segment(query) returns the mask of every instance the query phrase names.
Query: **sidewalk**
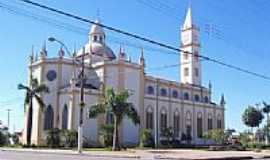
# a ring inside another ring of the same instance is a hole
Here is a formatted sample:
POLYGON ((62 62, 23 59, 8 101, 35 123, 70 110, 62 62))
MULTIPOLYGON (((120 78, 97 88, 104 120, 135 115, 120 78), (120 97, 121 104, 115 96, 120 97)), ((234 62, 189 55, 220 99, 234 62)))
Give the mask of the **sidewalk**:
POLYGON ((156 154, 155 158, 158 159, 164 159, 191 160, 217 160, 238 159, 257 159, 270 158, 270 151, 263 151, 259 153, 251 151, 212 151, 198 150, 182 149, 176 150, 178 149, 174 150, 149 150, 148 152, 155 154, 156 154))
MULTIPOLYGON (((190 160, 212 160, 217 159, 215 160, 236 159, 255 159, 270 158, 270 151, 266 150, 259 153, 251 151, 209 151, 199 150, 181 149, 159 150, 146 150, 132 149, 125 151, 89 151, 85 151, 81 154, 82 156, 95 157, 121 158, 134 159, 155 159, 190 160)), ((40 149, 18 148, 0 148, 0 150, 4 151, 25 152, 42 153, 55 154, 78 155, 77 151, 75 150, 48 149, 40 149)))
MULTIPOLYGON (((97 157, 102 157, 119 158, 134 158, 138 159, 141 157, 137 155, 136 154, 129 151, 113 151, 115 152, 109 151, 83 151, 80 155, 86 156, 97 157)), ((55 149, 50 149, 28 148, 0 148, 0 151, 6 151, 23 152, 27 152, 40 153, 57 154, 74 155, 78 155, 80 154, 76 151, 78 150, 73 150, 55 149)))

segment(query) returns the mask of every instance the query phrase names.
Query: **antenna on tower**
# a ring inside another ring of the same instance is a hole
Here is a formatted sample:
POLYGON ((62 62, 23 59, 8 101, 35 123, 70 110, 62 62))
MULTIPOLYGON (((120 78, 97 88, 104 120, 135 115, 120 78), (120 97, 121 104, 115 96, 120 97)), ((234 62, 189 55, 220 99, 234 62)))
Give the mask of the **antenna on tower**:
POLYGON ((97 9, 96 18, 98 21, 101 21, 100 16, 100 9, 97 9))
POLYGON ((188 7, 192 7, 192 0, 188 0, 188 7))

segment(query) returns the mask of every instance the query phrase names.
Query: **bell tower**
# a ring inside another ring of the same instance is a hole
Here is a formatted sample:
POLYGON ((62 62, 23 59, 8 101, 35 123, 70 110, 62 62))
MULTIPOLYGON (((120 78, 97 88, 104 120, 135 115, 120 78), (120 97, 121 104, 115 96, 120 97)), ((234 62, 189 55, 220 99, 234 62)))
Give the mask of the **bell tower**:
POLYGON ((185 21, 181 29, 181 51, 182 49, 181 56, 181 82, 190 84, 201 85, 201 65, 199 57, 200 48, 199 35, 199 28, 198 28, 193 24, 192 13, 191 7, 189 7, 186 16, 185 21))

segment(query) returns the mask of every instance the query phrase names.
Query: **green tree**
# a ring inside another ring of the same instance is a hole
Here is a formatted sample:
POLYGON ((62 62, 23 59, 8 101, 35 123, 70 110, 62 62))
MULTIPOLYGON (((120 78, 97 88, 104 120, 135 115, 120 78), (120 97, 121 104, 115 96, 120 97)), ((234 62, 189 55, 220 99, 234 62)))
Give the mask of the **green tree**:
POLYGON ((115 92, 112 88, 106 90, 105 96, 102 102, 98 104, 91 107, 89 111, 89 116, 90 118, 94 118, 98 116, 100 114, 108 113, 112 113, 114 118, 114 124, 113 145, 113 149, 114 151, 122 149, 121 148, 119 141, 119 126, 122 122, 125 116, 126 116, 133 121, 132 122, 136 125, 140 123, 140 120, 137 112, 132 103, 127 102, 128 99, 130 95, 130 93, 126 90, 116 93, 115 92))
POLYGON ((267 145, 269 142, 269 126, 268 128, 269 124, 268 126, 269 122, 269 118, 270 108, 270 104, 268 104, 265 102, 263 102, 263 106, 264 105, 262 112, 263 110, 263 113, 265 113, 267 117, 266 126, 265 125, 264 129, 266 140, 267 145))
POLYGON ((33 119, 33 100, 35 99, 38 103, 41 108, 43 108, 45 105, 41 97, 40 98, 40 94, 44 93, 48 93, 49 91, 48 87, 44 84, 39 84, 37 79, 33 79, 31 75, 30 77, 30 85, 28 86, 21 84, 18 85, 18 89, 21 90, 25 90, 26 92, 25 100, 24 104, 25 108, 26 111, 26 107, 28 111, 27 114, 28 112, 27 118, 28 116, 27 123, 27 129, 26 133, 27 141, 27 146, 30 146, 31 144, 32 123, 33 119), (28 109, 27 107, 28 106, 28 109))
POLYGON ((264 117, 261 110, 258 109, 252 106, 248 106, 244 112, 242 116, 242 120, 244 124, 253 129, 255 127, 259 127, 259 126, 261 123, 264 117))
POLYGON ((110 124, 104 124, 106 125, 102 125, 99 131, 100 139, 104 146, 107 147, 112 146, 113 142, 113 136, 114 126, 110 124))
POLYGON ((209 139, 213 140, 218 144, 225 144, 227 141, 229 137, 229 136, 228 132, 226 132, 222 129, 214 129, 212 130, 211 130, 203 134, 203 138, 205 139, 209 139))

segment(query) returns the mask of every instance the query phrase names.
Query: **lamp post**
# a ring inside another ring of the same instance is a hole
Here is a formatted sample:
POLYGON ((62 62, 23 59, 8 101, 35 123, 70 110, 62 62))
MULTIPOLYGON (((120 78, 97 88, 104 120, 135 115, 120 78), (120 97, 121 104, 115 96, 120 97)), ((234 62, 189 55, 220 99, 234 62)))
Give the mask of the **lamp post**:
POLYGON ((80 111, 79 118, 78 135, 78 153, 82 153, 82 142, 83 133, 82 129, 83 125, 83 109, 85 105, 84 98, 84 92, 85 74, 85 68, 84 61, 85 49, 83 46, 83 53, 81 57, 82 57, 81 62, 80 61, 76 59, 75 55, 72 55, 70 51, 69 51, 67 46, 61 41, 53 37, 49 37, 48 40, 48 41, 52 42, 56 42, 58 43, 65 48, 65 49, 71 58, 72 56, 73 64, 74 66, 76 61, 80 66, 81 64, 81 72, 78 78, 79 78, 80 86, 80 111))

